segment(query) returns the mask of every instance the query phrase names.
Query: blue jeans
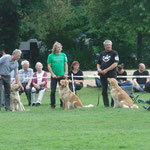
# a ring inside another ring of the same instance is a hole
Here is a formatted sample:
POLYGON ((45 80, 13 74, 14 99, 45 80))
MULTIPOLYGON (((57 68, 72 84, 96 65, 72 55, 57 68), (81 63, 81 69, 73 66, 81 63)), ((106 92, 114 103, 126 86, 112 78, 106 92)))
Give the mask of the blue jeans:
POLYGON ((95 78, 95 82, 97 87, 101 87, 101 82, 99 78, 95 78))
MULTIPOLYGON (((51 93, 50 98, 51 102, 50 103, 51 107, 54 107, 55 108, 56 99, 55 96, 57 85, 58 82, 59 84, 60 80, 64 79, 62 78, 55 78, 51 77, 51 93)), ((61 108, 63 104, 61 98, 60 101, 60 106, 61 108)))
POLYGON ((121 83, 120 80, 116 80, 118 81, 118 85, 121 86, 129 86, 133 84, 129 81, 124 82, 126 83, 121 83))
POLYGON ((140 85, 140 89, 138 90, 136 85, 133 85, 133 88, 135 92, 144 92, 144 88, 142 88, 146 85, 144 84, 138 84, 140 85))

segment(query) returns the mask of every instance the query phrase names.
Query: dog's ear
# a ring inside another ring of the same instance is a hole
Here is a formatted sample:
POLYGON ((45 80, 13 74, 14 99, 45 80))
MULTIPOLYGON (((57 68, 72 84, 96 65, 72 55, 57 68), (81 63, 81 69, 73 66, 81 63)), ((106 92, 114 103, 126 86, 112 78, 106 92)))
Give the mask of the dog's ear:
POLYGON ((110 84, 113 86, 114 86, 118 85, 117 80, 115 78, 111 78, 110 80, 110 84))
POLYGON ((66 80, 60 80, 60 84, 63 85, 65 81, 66 80))
POLYGON ((69 83, 69 81, 67 80, 65 80, 65 85, 66 87, 69 83))
POLYGON ((108 83, 110 84, 112 80, 111 79, 113 78, 107 78, 108 83))
POLYGON ((59 85, 63 84, 62 83, 62 80, 60 80, 59 85))
POLYGON ((11 87, 11 91, 16 91, 20 88, 18 84, 12 84, 11 87))
POLYGON ((67 85, 70 83, 68 82, 70 81, 66 80, 67 85))

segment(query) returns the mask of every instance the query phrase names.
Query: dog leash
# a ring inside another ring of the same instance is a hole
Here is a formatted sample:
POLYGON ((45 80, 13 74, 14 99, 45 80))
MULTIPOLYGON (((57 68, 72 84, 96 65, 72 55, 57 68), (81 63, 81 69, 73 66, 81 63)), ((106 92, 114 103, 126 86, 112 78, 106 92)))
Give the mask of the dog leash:
POLYGON ((97 106, 99 106, 100 93, 100 88, 98 88, 98 99, 97 106))

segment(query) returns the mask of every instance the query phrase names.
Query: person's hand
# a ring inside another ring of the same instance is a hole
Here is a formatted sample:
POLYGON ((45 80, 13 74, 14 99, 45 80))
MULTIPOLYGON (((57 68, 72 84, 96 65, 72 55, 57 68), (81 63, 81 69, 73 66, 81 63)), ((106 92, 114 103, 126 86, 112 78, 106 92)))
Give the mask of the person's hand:
POLYGON ((1 76, 0 74, 0 78, 1 80, 1 76))
POLYGON ((69 79, 68 81, 70 82, 68 83, 72 83, 72 80, 69 79))
POLYGON ((78 84, 81 82, 78 80, 74 80, 75 83, 78 84))
POLYGON ((103 73, 102 69, 98 69, 98 73, 104 74, 103 73))
POLYGON ((64 78, 67 78, 68 77, 66 73, 64 76, 64 78))
POLYGON ((139 91, 141 87, 138 85, 136 87, 139 91))
POLYGON ((31 87, 28 85, 26 85, 26 89, 29 89, 31 87))
POLYGON ((121 80, 120 79, 121 83, 125 83, 127 81, 121 80))
POLYGON ((54 73, 52 76, 53 78, 57 78, 57 77, 54 73))
POLYGON ((40 85, 36 84, 33 86, 37 89, 40 89, 40 85))
POLYGON ((104 75, 108 72, 105 68, 103 71, 102 71, 103 76, 104 75))
POLYGON ((24 91, 24 87, 22 85, 21 87, 22 91, 24 91))

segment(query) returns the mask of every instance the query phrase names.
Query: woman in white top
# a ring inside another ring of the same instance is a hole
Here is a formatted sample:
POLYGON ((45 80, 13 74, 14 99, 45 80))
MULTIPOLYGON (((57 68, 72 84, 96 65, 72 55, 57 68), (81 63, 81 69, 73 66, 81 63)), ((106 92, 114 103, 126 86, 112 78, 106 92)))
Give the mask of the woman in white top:
POLYGON ((32 86, 33 84, 32 91, 32 106, 39 106, 41 104, 42 100, 43 97, 45 92, 47 89, 47 72, 46 72, 42 70, 43 68, 43 67, 42 63, 38 62, 37 62, 35 66, 35 67, 37 71, 37 72, 34 73, 32 81, 32 86), (36 97, 36 93, 39 93, 37 100, 37 102, 35 102, 36 97))

